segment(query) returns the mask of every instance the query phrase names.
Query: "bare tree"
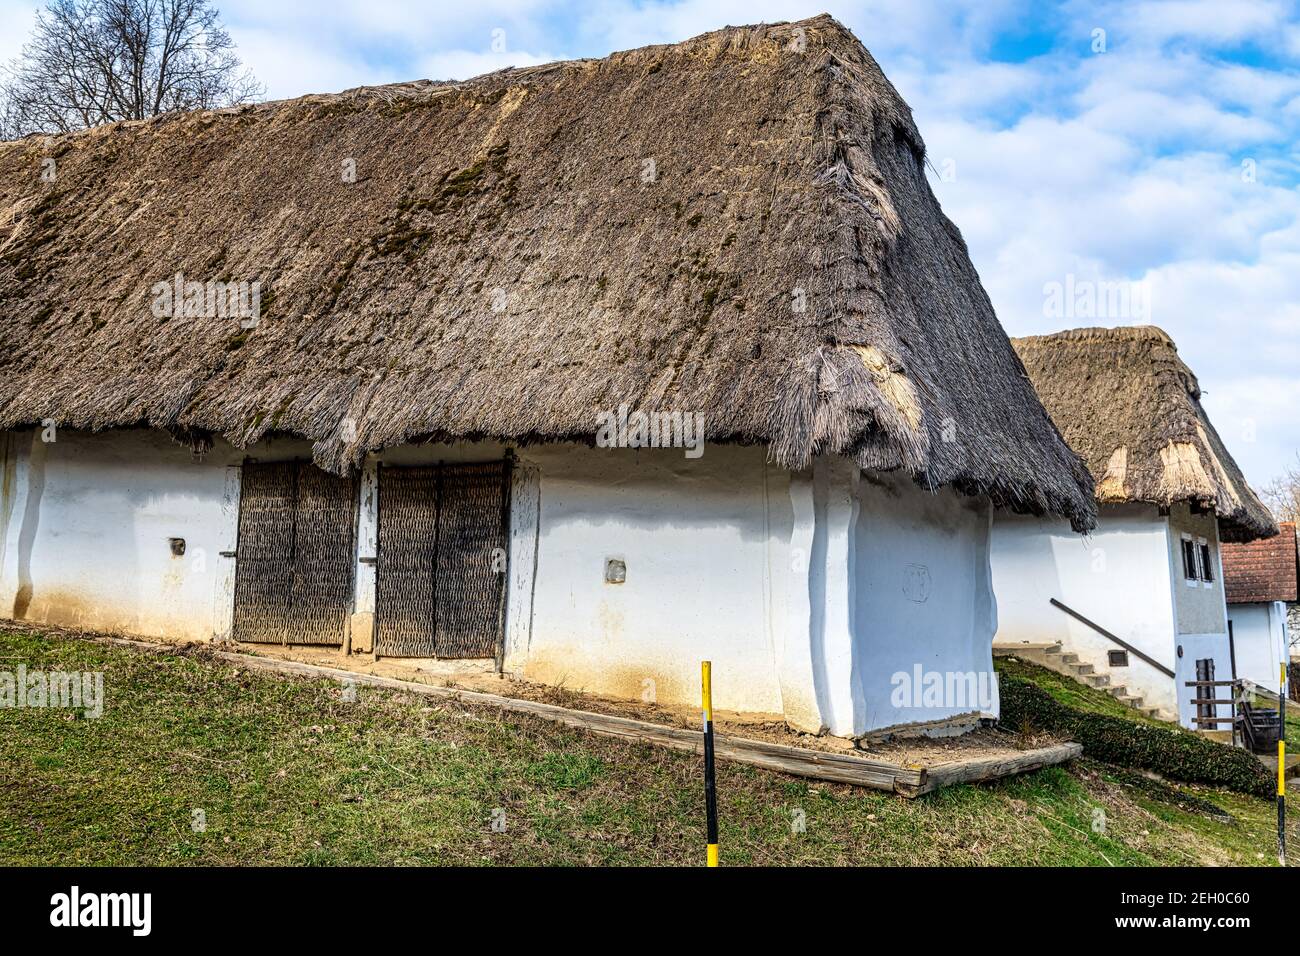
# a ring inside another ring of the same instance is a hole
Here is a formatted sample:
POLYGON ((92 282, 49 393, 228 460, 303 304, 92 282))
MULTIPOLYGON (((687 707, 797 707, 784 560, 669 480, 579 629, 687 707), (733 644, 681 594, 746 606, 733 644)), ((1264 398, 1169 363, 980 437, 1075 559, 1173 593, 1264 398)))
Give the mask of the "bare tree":
POLYGON ((1297 453, 1296 463, 1284 471, 1282 475, 1263 487, 1260 494, 1261 499, 1279 521, 1300 521, 1300 453, 1297 453))
POLYGON ((0 134, 11 139, 35 132, 64 132, 124 119, 143 119, 161 112, 232 105, 261 97, 265 90, 242 66, 210 0, 51 0, 38 15, 33 33, 20 56, 0 71, 0 134))

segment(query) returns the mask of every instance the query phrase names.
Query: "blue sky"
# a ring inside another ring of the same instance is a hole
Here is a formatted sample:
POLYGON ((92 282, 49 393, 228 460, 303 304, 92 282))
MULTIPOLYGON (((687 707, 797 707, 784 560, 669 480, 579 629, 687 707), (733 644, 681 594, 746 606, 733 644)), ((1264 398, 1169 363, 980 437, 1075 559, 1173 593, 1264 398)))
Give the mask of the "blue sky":
MULTIPOLYGON (((1002 0, 835 2, 831 0, 678 0, 674 2, 485 0, 470 4, 405 0, 231 0, 219 6, 245 60, 276 98, 414 78, 460 79, 491 70, 683 39, 724 25, 792 20, 828 11, 856 32, 913 108, 933 165, 931 182, 947 213, 961 228, 1004 327, 1014 336, 1086 324, 1115 325, 1147 320, 1168 330, 1200 379, 1211 417, 1253 484, 1262 485, 1294 461, 1300 445, 1300 0, 1153 0, 1049 3, 1002 0), (1109 309, 1068 316, 1050 314, 1048 289, 1066 287, 1119 290, 1109 309)), ((0 59, 14 56, 30 27, 36 3, 0 0, 0 59)))

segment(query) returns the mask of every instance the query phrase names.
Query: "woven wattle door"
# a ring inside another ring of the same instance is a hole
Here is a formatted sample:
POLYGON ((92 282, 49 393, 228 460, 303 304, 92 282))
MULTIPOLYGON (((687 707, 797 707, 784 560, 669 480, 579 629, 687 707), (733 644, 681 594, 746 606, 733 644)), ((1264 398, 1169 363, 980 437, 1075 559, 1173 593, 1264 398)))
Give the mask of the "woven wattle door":
POLYGON ((490 658, 496 656, 501 640, 509 473, 504 461, 485 464, 453 464, 433 467, 381 468, 379 486, 379 538, 376 607, 376 652, 383 656, 458 658, 490 658))
POLYGON ((304 462, 299 471, 294 562, 290 604, 294 637, 291 642, 339 646, 345 640, 354 599, 355 549, 355 520, 357 505, 357 486, 355 478, 340 478, 304 462))
POLYGON ((504 462, 481 465, 448 465, 443 470, 440 501, 437 610, 437 656, 449 658, 494 658, 501 633, 501 601, 505 578, 504 569, 506 488, 504 462))
POLYGON ((353 599, 356 480, 331 476, 307 462, 248 463, 242 468, 233 632, 236 641, 256 643, 301 644, 341 646, 345 638, 353 599))
POLYGON ((386 656, 435 656, 434 634, 437 533, 438 469, 431 467, 412 468, 381 468, 379 479, 379 505, 375 653, 386 656))

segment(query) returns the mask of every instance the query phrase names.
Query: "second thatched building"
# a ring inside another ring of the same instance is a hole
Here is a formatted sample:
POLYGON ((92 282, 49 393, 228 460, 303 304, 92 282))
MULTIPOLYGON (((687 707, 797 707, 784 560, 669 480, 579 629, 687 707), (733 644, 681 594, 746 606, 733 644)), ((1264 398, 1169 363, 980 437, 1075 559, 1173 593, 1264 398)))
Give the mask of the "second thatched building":
POLYGON ((1087 328, 1012 340, 1034 386, 1066 441, 1087 463, 1095 480, 1099 512, 1097 529, 1084 539, 1059 521, 1001 513, 993 535, 993 571, 1000 612, 997 646, 1029 653, 1056 645, 1055 660, 1134 705, 1194 729, 1229 729, 1230 706, 1199 703, 1194 699, 1227 699, 1228 689, 1209 685, 1234 678, 1220 546, 1223 541, 1242 542, 1278 534, 1271 515, 1254 494, 1202 408, 1198 381, 1164 330, 1147 327, 1087 328))

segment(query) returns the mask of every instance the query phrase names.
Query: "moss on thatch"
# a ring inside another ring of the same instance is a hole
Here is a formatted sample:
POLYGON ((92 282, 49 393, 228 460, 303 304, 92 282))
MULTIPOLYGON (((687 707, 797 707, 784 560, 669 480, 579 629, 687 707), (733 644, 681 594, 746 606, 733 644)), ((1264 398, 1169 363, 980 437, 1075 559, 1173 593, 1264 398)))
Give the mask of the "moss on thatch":
POLYGON ((51 417, 74 429, 143 424, 218 432, 242 446, 270 427, 258 409, 286 407, 276 428, 314 440, 316 461, 335 471, 354 466, 367 451, 415 440, 478 436, 517 442, 592 438, 602 409, 703 411, 708 441, 765 443, 778 464, 799 469, 817 453, 845 453, 870 469, 906 468, 922 485, 986 494, 1014 510, 1063 515, 1085 528, 1094 510, 1088 473, 1060 439, 1023 376, 955 227, 943 215, 924 175, 924 149, 909 110, 859 41, 825 15, 802 23, 724 29, 684 43, 497 73, 462 83, 418 82, 212 112, 195 112, 0 145, 0 222, 15 222, 0 234, 0 429, 51 417), (216 249, 222 278, 261 282, 276 306, 246 339, 219 321, 159 321, 149 314, 150 286, 177 274, 206 282, 216 249), (89 344, 72 323, 90 304, 105 317, 89 344), (41 181, 42 159, 57 155, 57 183, 41 181))
POLYGON ((1152 326, 1111 328, 1085 328, 1012 340, 1045 407, 1069 444, 1087 462, 1096 482, 1098 499, 1105 503, 1144 502, 1166 507, 1183 502, 1216 512, 1222 536, 1227 541, 1245 541, 1277 534, 1277 524, 1247 482, 1202 408, 1198 380, 1178 355, 1174 341, 1162 330, 1152 326))

